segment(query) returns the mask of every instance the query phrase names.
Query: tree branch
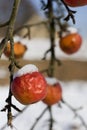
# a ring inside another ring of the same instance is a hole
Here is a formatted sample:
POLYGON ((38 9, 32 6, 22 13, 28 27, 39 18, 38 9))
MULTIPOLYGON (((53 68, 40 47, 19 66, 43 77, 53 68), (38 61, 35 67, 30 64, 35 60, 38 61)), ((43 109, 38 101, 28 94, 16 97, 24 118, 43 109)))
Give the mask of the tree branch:
POLYGON ((65 20, 68 21, 71 17, 73 24, 75 24, 75 20, 74 15, 76 12, 76 11, 71 10, 64 1, 65 0, 61 0, 61 1, 64 5, 68 13, 67 17, 63 20, 65 20))
POLYGON ((77 112, 79 110, 83 108, 81 107, 77 109, 75 109, 69 104, 64 100, 62 98, 62 103, 63 103, 74 113, 75 117, 77 117, 81 122, 83 126, 87 129, 87 125, 84 120, 77 112))
MULTIPOLYGON (((11 107, 12 102, 12 98, 11 87, 11 83, 13 79, 14 70, 15 66, 14 53, 14 45, 13 47, 14 42, 13 38, 14 26, 16 18, 17 13, 18 11, 19 5, 21 1, 22 0, 14 0, 12 12, 9 20, 7 30, 6 35, 4 39, 4 41, 3 39, 0 45, 0 47, 0 57, 2 53, 2 49, 3 51, 8 41, 10 41, 11 49, 11 53, 10 60, 11 62, 9 66, 10 76, 10 84, 8 98, 6 99, 7 105, 8 106, 7 109, 7 121, 8 119, 7 124, 12 127, 12 113, 11 109, 12 105, 11 107), (5 45, 1 46, 3 43, 5 45)), ((7 23, 3 24, 6 25, 6 24, 7 23)))
POLYGON ((9 22, 8 20, 7 22, 6 22, 2 24, 0 24, 0 28, 7 26, 8 26, 9 22))

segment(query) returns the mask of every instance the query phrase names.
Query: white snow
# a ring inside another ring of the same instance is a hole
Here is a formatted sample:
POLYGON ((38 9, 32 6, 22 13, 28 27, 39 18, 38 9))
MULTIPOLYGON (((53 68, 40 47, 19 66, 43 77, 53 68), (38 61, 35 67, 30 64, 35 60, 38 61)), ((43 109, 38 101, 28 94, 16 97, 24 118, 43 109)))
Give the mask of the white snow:
MULTIPOLYGON (((80 110, 77 113, 81 115, 84 121, 87 123, 87 82, 83 81, 78 81, 66 82, 62 82, 60 81, 62 87, 63 93, 63 99, 68 103, 74 108, 78 108, 82 106, 84 108, 80 110)), ((85 130, 84 126, 82 125, 80 120, 79 119, 74 117, 74 113, 64 104, 61 104, 61 109, 56 103, 54 106, 53 104, 52 110, 53 118, 56 122, 54 123, 53 130, 73 130, 72 127, 75 126, 81 130, 85 130)), ((19 114, 20 115, 15 118, 14 118, 13 122, 13 126, 14 126, 12 130, 24 130, 24 129, 29 130, 31 130, 30 129, 34 122, 40 115, 46 107, 46 105, 42 102, 41 101, 39 102, 28 106, 27 105, 27 109, 23 112, 19 114)), ((39 129, 44 130, 48 130, 49 118, 49 111, 46 111, 46 112, 41 119, 37 124, 34 130, 38 130, 39 129)), ((6 105, 5 100, 7 97, 8 89, 10 89, 6 86, 2 87, 0 87, 0 109, 1 109, 6 105)), ((4 126, 5 126, 5 129, 3 130, 11 130, 6 124, 7 120, 7 113, 5 112, 0 112, 0 118, 1 116, 0 125, 0 130, 2 130, 1 128, 4 126)), ((14 97, 13 100, 13 104, 17 106, 18 108, 22 109, 26 106, 24 106, 18 102, 14 97)), ((13 115, 19 113, 14 110, 12 110, 13 115)))
POLYGON ((62 37, 64 37, 68 35, 69 34, 73 34, 78 32, 79 31, 75 28, 71 26, 69 27, 67 27, 67 31, 66 31, 62 33, 62 37))
POLYGON ((29 73, 38 72, 38 68, 34 65, 32 64, 28 64, 24 66, 20 69, 14 74, 13 79, 17 77, 19 77, 25 74, 29 73))
MULTIPOLYGON (((53 84, 58 81, 61 84, 63 93, 63 99, 68 103, 74 108, 78 108, 81 106, 84 108, 80 110, 76 113, 80 114, 83 119, 83 120, 87 125, 87 81, 74 81, 66 82, 60 81, 54 77, 55 78, 52 78, 46 77, 47 82, 53 84)), ((77 130, 86 130, 86 128, 82 125, 80 120, 79 119, 74 117, 74 114, 65 104, 61 103, 62 108, 61 108, 57 105, 59 104, 53 105, 52 110, 53 117, 55 121, 53 128, 53 130, 75 130, 73 127, 75 126, 77 130)), ((30 129, 34 122, 39 116, 46 107, 46 105, 42 102, 40 100, 40 102, 27 106, 27 107, 27 109, 21 113, 13 120, 13 126, 14 126, 12 130, 30 130, 30 129)), ((43 59, 44 54, 50 47, 50 40, 45 38, 41 39, 32 39, 30 40, 21 38, 16 36, 15 39, 15 41, 20 41, 28 47, 28 51, 25 54, 23 58, 23 59, 32 60, 41 60, 42 57, 43 59)), ((60 58, 61 59, 72 59, 82 61, 82 60, 87 61, 87 41, 85 38, 84 40, 81 49, 76 53, 71 56, 69 56, 62 52, 59 47, 58 43, 58 39, 57 38, 55 45, 55 51, 56 57, 60 58)), ((34 130, 38 130, 39 129, 44 130, 48 130, 49 118, 49 111, 46 111, 46 112, 41 119, 37 124, 34 130)), ((6 102, 5 101, 8 96, 9 87, 8 83, 6 86, 0 86, 0 111, 6 104, 6 102)), ((35 66, 31 64, 27 65, 26 65, 17 72, 14 76, 14 79, 16 76, 20 76, 27 73, 31 73, 39 70, 38 69, 36 66, 35 66)), ((7 121, 7 112, 0 112, 0 130, 11 130, 11 128, 6 125, 7 121), (4 126, 4 129, 1 128, 4 126)), ((18 108, 23 109, 25 106, 21 104, 13 97, 12 99, 14 106, 15 104, 18 108)), ((5 74, 5 72, 1 71, 0 72, 0 78, 4 76, 5 74)), ((13 108, 12 111, 13 115, 17 114, 19 112, 16 112, 13 108)), ((47 59, 51 58, 50 57, 50 53, 47 54, 47 59)), ((3 59, 7 60, 5 56, 3 54, 2 59, 3 59)))
POLYGON ((68 31, 70 31, 70 33, 77 33, 79 31, 75 28, 70 26, 70 27, 67 28, 68 31))
POLYGON ((58 82, 59 82, 57 78, 53 77, 46 77, 46 79, 47 83, 52 85, 58 82))

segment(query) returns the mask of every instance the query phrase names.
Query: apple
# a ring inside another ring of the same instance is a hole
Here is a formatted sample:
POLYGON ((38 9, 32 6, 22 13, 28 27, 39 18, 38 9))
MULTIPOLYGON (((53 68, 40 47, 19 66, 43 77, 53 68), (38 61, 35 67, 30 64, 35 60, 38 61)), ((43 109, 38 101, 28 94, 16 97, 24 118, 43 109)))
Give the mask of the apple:
POLYGON ((62 89, 60 83, 56 82, 58 83, 52 84, 54 85, 50 84, 47 84, 47 94, 45 98, 43 100, 44 103, 50 106, 51 106, 59 102, 60 100, 61 102, 62 96, 62 89))
MULTIPOLYGON (((23 56, 27 49, 26 45, 24 45, 20 42, 15 42, 14 45, 14 54, 15 58, 21 58, 23 56)), ((11 47, 9 42, 8 42, 4 50, 4 54, 7 58, 8 57, 11 55, 11 47)))
POLYGON ((80 48, 82 44, 82 37, 77 33, 71 33, 65 36, 60 38, 59 45, 62 51, 66 53, 67 54, 72 54, 78 51, 80 48))
POLYGON ((35 65, 29 64, 30 65, 26 65, 20 69, 18 71, 16 74, 14 74, 13 80, 11 86, 11 91, 14 97, 21 103, 25 105, 31 104, 37 102, 41 100, 46 96, 47 92, 47 84, 45 79, 43 75, 39 72, 38 73, 38 69, 35 65))
POLYGON ((64 2, 68 5, 72 7, 84 6, 87 5, 87 0, 64 0, 64 2))

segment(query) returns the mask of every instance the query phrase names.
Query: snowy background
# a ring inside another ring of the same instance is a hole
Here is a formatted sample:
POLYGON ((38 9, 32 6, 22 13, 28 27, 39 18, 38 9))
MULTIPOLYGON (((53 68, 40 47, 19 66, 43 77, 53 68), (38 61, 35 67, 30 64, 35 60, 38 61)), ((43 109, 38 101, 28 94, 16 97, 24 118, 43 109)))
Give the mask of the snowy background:
MULTIPOLYGON (((86 130, 87 128, 86 123, 87 125, 87 81, 85 80, 72 80, 74 81, 69 81, 63 82, 65 81, 59 81, 62 87, 63 93, 63 99, 74 108, 84 107, 81 110, 77 111, 77 115, 80 115, 80 119, 76 117, 76 119, 74 114, 65 104, 61 103, 61 109, 57 104, 52 107, 53 118, 55 122, 53 126, 53 130, 86 130)), ((80 49, 77 53, 74 54, 69 56, 62 52, 59 47, 58 40, 57 38, 55 44, 56 44, 55 49, 56 57, 58 57, 60 59, 65 59, 70 60, 68 59, 79 61, 83 61, 87 62, 87 18, 85 15, 87 11, 87 6, 83 7, 77 8, 74 8, 77 12, 75 16, 76 22, 76 23, 74 26, 78 29, 79 33, 83 36, 83 41, 82 45, 80 49)), ((44 103, 40 102, 37 103, 29 106, 25 106, 21 104, 14 98, 13 99, 13 104, 14 104, 21 109, 21 110, 25 108, 25 110, 21 113, 20 114, 16 112, 16 111, 12 109, 12 111, 13 115, 18 114, 18 116, 14 116, 13 125, 13 130, 32 130, 30 129, 35 121, 46 107, 46 106, 44 103)), ((49 39, 45 38, 33 38, 30 40, 21 38, 17 36, 15 38, 15 41, 21 41, 22 43, 27 45, 28 50, 25 54, 23 58, 23 60, 40 60, 43 58, 44 54, 50 47, 50 43, 49 39)), ((39 122, 37 124, 34 130, 40 130, 38 129, 45 130, 49 130, 48 125, 49 115, 49 111, 46 111, 46 112, 39 122)), ((0 85, 0 110, 6 105, 5 100, 7 98, 8 94, 8 89, 9 85, 8 84, 3 86, 0 85)), ((0 112, 0 130, 11 130, 11 128, 7 126, 7 113, 5 112, 0 112)), ((8 73, 4 70, 4 66, 0 66, 0 79, 3 79, 7 74, 8 73)), ((38 12, 41 12, 41 16, 43 15, 43 11, 42 13, 41 10, 40 3, 38 3, 38 0, 34 1, 33 2, 38 10, 38 12)), ((25 15, 28 11, 27 9, 24 9, 24 16, 26 16, 26 20, 27 19, 27 15, 25 15)), ((1 60, 8 60, 4 55, 2 55, 1 60)), ((51 58, 50 57, 50 53, 47 54, 47 59, 51 58)), ((0 15, 0 21, 2 16, 4 17, 6 15, 0 15)), ((27 0, 28 2, 33 1, 31 0, 27 0)), ((23 14, 20 13, 21 16, 23 16, 23 14)), ((3 10, 2 13, 0 10, 1 14, 2 14, 3 10)), ((8 8, 7 11, 9 11, 8 8)), ((7 13, 6 11, 5 14, 7 13)))
MULTIPOLYGON (((83 80, 77 81, 73 80, 75 81, 66 81, 68 82, 59 81, 61 84, 63 91, 63 99, 68 103, 74 108, 84 107, 81 110, 77 111, 77 115, 78 114, 83 118, 83 122, 78 118, 76 116, 76 119, 74 114, 65 104, 61 103, 61 108, 57 105, 59 104, 53 105, 52 110, 53 114, 53 118, 55 122, 53 128, 53 130, 84 130, 86 129, 82 123, 86 123, 87 125, 87 82, 83 80)), ((39 102, 38 103, 31 105, 30 106, 26 108, 26 110, 17 116, 13 121, 13 130, 32 130, 29 128, 31 128, 33 124, 36 119, 46 107, 45 103, 39 102)), ((28 49, 23 58, 24 59, 31 60, 29 59, 36 60, 34 59, 39 60, 44 57, 43 56, 46 50, 48 50, 50 46, 50 42, 49 39, 32 39, 30 40, 21 38, 16 36, 15 39, 15 41, 21 41, 22 43, 27 45, 28 49)), ((86 40, 84 40, 81 48, 77 53, 72 55, 73 56, 69 56, 62 52, 58 46, 58 38, 56 41, 56 45, 55 49, 56 55, 57 56, 61 59, 72 59, 82 61, 84 60, 85 62, 87 59, 87 53, 86 49, 87 47, 86 40)), ((41 129, 42 130, 48 130, 49 111, 46 111, 46 112, 39 122, 37 124, 35 128, 35 130, 41 129)), ((0 86, 0 109, 1 109, 6 105, 5 100, 8 95, 8 84, 4 86, 0 86)), ((5 112, 0 112, 0 130, 10 130, 11 128, 6 125, 7 119, 7 113, 5 112)), ((13 98, 13 103, 18 107, 21 109, 22 109, 27 106, 24 106, 22 105, 13 98)), ((1 68, 0 69, 0 78, 2 78, 5 76, 6 72, 1 68)), ((3 55, 1 59, 7 60, 7 58, 3 55)), ((17 114, 18 113, 13 110, 12 109, 13 115, 17 114)), ((49 53, 47 58, 49 59, 50 55, 49 53)))
MULTIPOLYGON (((22 37, 15 36, 14 39, 15 43, 17 41, 19 41, 23 44, 27 46, 28 50, 28 52, 27 50, 23 58, 23 59, 28 60, 41 60, 43 57, 45 53, 50 47, 50 42, 49 38, 31 38, 30 41, 27 37, 26 39, 24 38, 20 38, 22 37)), ((62 51, 61 50, 59 46, 58 39, 55 40, 55 54, 57 58, 59 57, 61 59, 69 59, 81 61, 87 61, 87 49, 86 51, 87 45, 87 39, 83 37, 82 38, 82 45, 78 52, 77 52, 72 55, 68 55, 66 54, 62 51)), ((5 54, 3 54, 1 59, 6 59, 4 60, 8 59, 3 55, 5 54)), ((50 53, 47 54, 47 59, 51 58, 50 57, 50 53)))
MULTIPOLYGON (((78 108, 83 107, 82 109, 77 112, 83 119, 84 122, 87 123, 87 82, 82 81, 76 82, 78 81, 74 81, 72 82, 60 82, 62 86, 63 92, 63 99, 69 103, 72 107, 77 109, 78 108)), ((60 108, 57 103, 55 106, 54 104, 52 108, 53 118, 55 122, 53 128, 53 130, 72 130, 76 129, 81 130, 85 130, 85 128, 82 124, 81 120, 79 118, 75 117, 74 113, 65 105, 63 104, 61 104, 61 108, 60 108)), ((15 118, 15 116, 14 115, 13 126, 13 130, 25 130, 23 129, 29 130, 32 126, 32 125, 37 118, 42 112, 46 107, 45 103, 39 102, 38 103, 28 106, 25 111, 24 111, 15 118)), ((46 112, 39 122, 37 124, 35 128, 35 130, 41 129, 44 130, 48 130, 49 111, 46 111, 46 112)), ((0 87, 0 109, 4 107, 5 104, 5 100, 7 96, 8 91, 8 87, 6 86, 7 87, 3 86, 5 87, 0 87)), ((7 117, 6 112, 0 112, 0 118, 1 116, 0 125, 0 130, 6 129, 4 130, 10 130, 11 128, 6 125, 7 117)), ((13 103, 18 107, 21 109, 23 109, 25 106, 22 105, 13 98, 13 103)), ((17 114, 13 109, 13 115, 17 114)))

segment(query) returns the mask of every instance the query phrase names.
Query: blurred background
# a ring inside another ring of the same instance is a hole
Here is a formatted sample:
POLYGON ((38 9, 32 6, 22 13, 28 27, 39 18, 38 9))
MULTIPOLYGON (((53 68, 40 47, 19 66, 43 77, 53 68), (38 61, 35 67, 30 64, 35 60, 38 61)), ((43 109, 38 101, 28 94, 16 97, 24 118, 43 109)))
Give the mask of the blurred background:
MULTIPOLYGON (((87 19, 85 15, 87 11, 87 6, 82 6, 84 7, 72 8, 70 9, 77 11, 75 15, 75 18, 76 22, 74 25, 70 19, 69 22, 70 26, 76 28, 81 36, 83 41, 82 45, 80 49, 77 53, 74 54, 69 56, 62 52, 59 47, 58 44, 58 40, 57 38, 56 45, 57 43, 56 51, 56 55, 62 62, 63 63, 61 67, 59 67, 55 66, 57 70, 55 76, 57 77, 61 80, 74 80, 72 79, 86 80, 87 78, 86 65, 87 67, 87 50, 86 52, 87 44, 87 19), (65 68, 67 69, 64 69, 65 68)), ((23 58, 23 59, 20 59, 20 60, 23 64, 25 59, 25 64, 31 60, 35 60, 35 62, 37 61, 38 66, 41 67, 45 68, 49 65, 44 64, 44 62, 49 62, 47 61, 42 61, 39 59, 43 58, 44 54, 49 47, 50 47, 49 38, 48 32, 46 26, 42 25, 38 25, 40 26, 36 26, 32 27, 31 32, 31 38, 30 40, 25 38, 25 39, 20 36, 24 33, 25 33, 25 30, 23 30, 19 36, 16 36, 15 41, 19 40, 24 44, 26 44, 29 49, 30 50, 26 52, 23 58), (42 64, 41 66, 39 65, 42 64), (41 51, 38 51, 39 50, 41 51)), ((22 0, 20 6, 16 20, 15 27, 15 29, 23 25, 24 24, 30 24, 37 23, 46 19, 44 12, 41 8, 41 2, 40 0, 36 0, 35 2, 31 0, 22 0)), ((6 0, 0 0, 0 23, 4 23, 5 22, 9 19, 12 7, 13 1, 9 0, 7 0, 7 2, 4 1, 6 0)), ((5 63, 3 62, 8 62, 6 57, 3 55, 1 59, 0 63, 1 69, 2 67, 2 63, 6 69, 8 65, 5 63)), ((5 35, 6 29, 7 28, 0 28, 0 34, 1 38, 5 35)), ((0 82, 3 82, 2 78, 1 80, 0 78, 0 82)), ((48 58, 49 56, 51 54, 48 54, 48 58)))
MULTIPOLYGON (((58 43, 58 38, 56 41, 56 45, 57 45, 55 50, 56 52, 56 56, 61 60, 62 64, 61 66, 58 66, 56 62, 55 66, 55 70, 54 77, 58 79, 61 82, 63 90, 63 96, 72 106, 76 107, 80 107, 80 105, 84 107, 83 111, 80 113, 83 117, 87 125, 87 114, 86 116, 87 110, 87 19, 86 15, 87 11, 87 6, 83 6, 85 7, 73 8, 70 9, 77 11, 76 15, 75 13, 75 18, 76 22, 74 25, 70 19, 69 24, 73 27, 77 28, 78 32, 79 32, 83 39, 83 42, 81 47, 79 51, 76 53, 70 56, 67 55, 60 50, 58 43)), ((31 29, 31 39, 25 38, 24 38, 20 35, 23 35, 25 31, 23 31, 14 37, 15 42, 16 41, 20 41, 25 45, 26 45, 28 49, 23 57, 18 60, 19 63, 23 66, 23 65, 31 63, 36 65, 39 69, 40 70, 46 69, 48 67, 49 63, 50 54, 46 55, 48 60, 41 60, 43 57, 45 53, 50 47, 50 42, 48 33, 47 28, 43 25, 38 25, 40 26, 36 26, 31 29)), ((46 19, 45 18, 44 12, 41 8, 41 4, 40 0, 34 0, 36 1, 28 0, 21 0, 21 2, 17 17, 16 19, 15 28, 16 29, 22 25, 24 24, 28 24, 37 23, 46 19)), ((57 109, 59 107, 53 107, 54 109, 54 118, 58 120, 58 124, 56 125, 54 129, 57 130, 84 130, 84 127, 80 127, 81 123, 80 124, 78 119, 72 120, 73 114, 67 108, 63 106, 63 110, 57 109), (60 114, 57 116, 56 112, 60 114), (72 126, 76 126, 77 127, 72 127, 72 126)), ((9 61, 7 57, 3 54, 0 60, 0 109, 5 106, 5 101, 7 94, 8 96, 9 78, 9 70, 8 72, 9 61)), ((45 107, 42 103, 38 103, 37 106, 32 105, 24 112, 24 116, 23 114, 13 122, 18 128, 17 130, 24 130, 26 125, 26 130, 28 130, 30 126, 29 125, 29 121, 31 126, 32 122, 33 123, 38 116, 39 112, 41 112, 44 107, 45 107), (33 111, 36 113, 32 114, 32 112, 33 111), (30 116, 27 116, 28 112, 30 116)), ((4 22, 8 21, 9 17, 10 17, 13 1, 11 0, 0 0, 0 25, 4 22)), ((2 117, 2 120, 0 124, 0 129, 5 123, 5 127, 6 125, 6 113, 2 114, 3 113, 0 113, 0 117, 2 117)), ((0 40, 4 37, 6 32, 6 28, 0 28, 0 40)), ((13 102, 17 104, 20 108, 21 108, 25 107, 20 104, 14 99, 13 98, 13 102)), ((48 112, 44 117, 43 120, 47 121, 47 116, 49 116, 48 112)), ((43 130, 46 130, 46 127, 41 126, 40 128, 43 128, 43 130)), ((39 126, 38 125, 35 130, 39 130, 39 126)), ((6 126, 5 130, 11 129, 7 127, 6 126)), ((15 127, 14 130, 16 129, 15 127)))

